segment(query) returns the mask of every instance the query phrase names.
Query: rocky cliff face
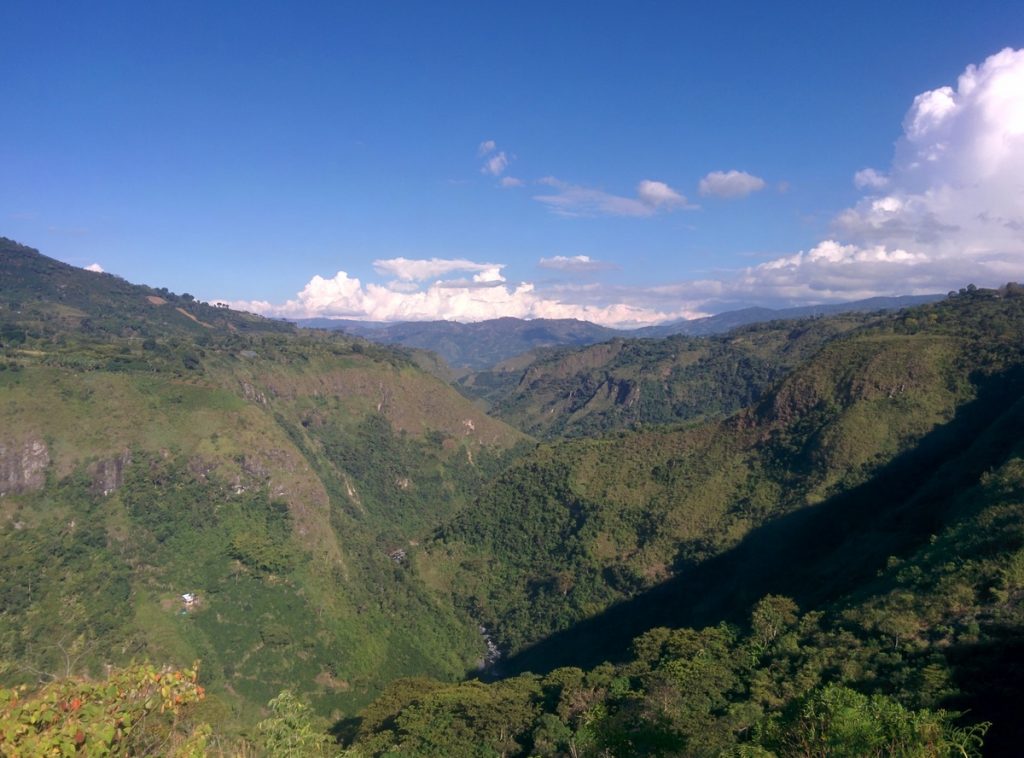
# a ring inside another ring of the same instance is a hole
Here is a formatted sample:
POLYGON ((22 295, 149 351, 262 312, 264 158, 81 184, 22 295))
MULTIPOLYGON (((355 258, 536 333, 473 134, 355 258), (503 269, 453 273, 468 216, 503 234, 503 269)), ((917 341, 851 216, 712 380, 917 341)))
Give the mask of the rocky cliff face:
POLYGON ((124 473, 126 468, 131 461, 131 455, 129 450, 125 449, 121 454, 114 458, 100 461, 92 467, 93 490, 105 496, 110 495, 124 484, 124 473))
POLYGON ((45 485, 45 473, 50 461, 50 453, 46 444, 41 438, 31 438, 21 443, 0 443, 0 496, 38 490, 45 485))

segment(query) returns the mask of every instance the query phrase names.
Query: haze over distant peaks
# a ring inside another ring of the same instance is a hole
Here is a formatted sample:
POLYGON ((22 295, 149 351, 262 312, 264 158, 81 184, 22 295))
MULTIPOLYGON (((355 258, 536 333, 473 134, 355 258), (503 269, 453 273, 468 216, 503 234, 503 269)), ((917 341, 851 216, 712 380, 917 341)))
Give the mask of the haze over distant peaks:
POLYGON ((658 338, 680 334, 694 336, 720 334, 743 325, 781 319, 803 318, 838 313, 892 310, 940 300, 943 294, 894 297, 877 297, 845 303, 776 309, 753 307, 730 311, 703 318, 679 321, 631 330, 612 328, 574 319, 523 319, 508 317, 468 323, 453 321, 417 321, 390 323, 326 318, 296 320, 300 326, 337 330, 385 344, 397 344, 437 352, 451 367, 478 369, 488 368, 510 358, 538 348, 589 345, 615 338, 658 338))

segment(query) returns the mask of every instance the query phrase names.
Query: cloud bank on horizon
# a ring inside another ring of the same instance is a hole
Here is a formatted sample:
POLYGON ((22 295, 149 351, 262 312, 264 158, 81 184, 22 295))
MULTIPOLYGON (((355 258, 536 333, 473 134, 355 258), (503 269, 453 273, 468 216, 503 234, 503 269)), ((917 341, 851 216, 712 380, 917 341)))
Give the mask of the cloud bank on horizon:
MULTIPOLYGON (((911 103, 888 170, 865 166, 851 178, 863 197, 834 218, 830 237, 811 248, 713 278, 634 288, 604 285, 598 282, 541 285, 506 281, 503 264, 457 259, 391 259, 375 261, 374 270, 390 281, 366 284, 342 271, 330 278, 314 276, 296 297, 281 304, 257 301, 231 302, 233 306, 284 317, 331 316, 385 321, 439 319, 473 321, 503 316, 583 319, 613 326, 634 326, 702 315, 727 302, 778 304, 835 302, 882 295, 942 293, 970 282, 992 286, 1024 276, 1024 51, 1007 48, 964 70, 956 84, 921 93, 911 103), (458 273, 472 278, 443 278, 458 273)), ((642 219, 676 211, 696 209, 680 191, 659 180, 640 180, 633 196, 623 196, 547 177, 536 181, 551 190, 534 198, 555 214, 571 217, 616 216, 642 219)), ((713 171, 700 180, 697 191, 702 195, 735 200, 765 188, 764 179, 742 171, 713 171)), ((583 255, 540 258, 538 267, 567 276, 588 276, 615 266, 583 255)), ((507 188, 525 186, 524 180, 503 175, 512 159, 491 140, 480 143, 481 171, 507 188)))

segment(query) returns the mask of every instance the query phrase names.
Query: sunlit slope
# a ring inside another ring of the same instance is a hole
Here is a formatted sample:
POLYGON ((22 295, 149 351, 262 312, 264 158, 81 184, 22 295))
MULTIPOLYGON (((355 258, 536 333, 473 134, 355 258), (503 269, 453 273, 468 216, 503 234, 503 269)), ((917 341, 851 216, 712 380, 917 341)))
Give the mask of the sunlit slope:
POLYGON ((492 369, 467 376, 459 381, 464 393, 487 400, 492 414, 539 438, 591 436, 619 430, 723 417, 760 400, 786 373, 838 335, 870 323, 880 316, 851 316, 769 323, 746 327, 725 336, 700 338, 677 336, 664 339, 619 339, 583 348, 549 350, 503 363, 492 369))
MULTIPOLYGON (((144 317, 135 327, 110 321, 99 331, 82 319, 50 319, 53 302, 40 297, 26 319, 23 304, 6 301, 0 311, 4 332, 0 370, 0 588, 0 656, 18 679, 33 680, 39 673, 87 672, 137 657, 185 665, 199 658, 217 718, 250 723, 267 700, 286 687, 306 694, 323 714, 348 712, 395 676, 428 672, 444 678, 460 676, 484 654, 472 617, 426 587, 402 554, 462 507, 482 481, 491 478, 521 434, 486 415, 444 383, 416 368, 405 354, 335 335, 232 329, 236 313, 196 334, 165 329, 144 317)), ((126 283, 128 299, 139 293, 126 283)))
POLYGON ((53 335, 67 330, 98 336, 198 336, 223 330, 235 333, 288 333, 296 331, 292 324, 198 302, 191 294, 176 294, 165 289, 133 284, 111 274, 92 272, 63 263, 7 238, 0 237, 0 326, 10 326, 10 331, 3 332, 4 342, 26 336, 53 335))

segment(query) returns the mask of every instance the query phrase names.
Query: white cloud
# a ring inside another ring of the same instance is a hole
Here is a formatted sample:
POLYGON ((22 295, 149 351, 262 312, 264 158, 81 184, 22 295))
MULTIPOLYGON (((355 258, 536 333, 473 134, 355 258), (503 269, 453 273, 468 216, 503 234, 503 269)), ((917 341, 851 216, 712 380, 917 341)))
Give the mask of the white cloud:
POLYGON ((521 179, 510 176, 500 178, 499 185, 504 188, 512 188, 524 186, 525 182, 521 179))
POLYGON ((697 207, 688 203, 685 197, 663 182, 643 179, 637 186, 637 197, 618 196, 601 190, 567 183, 552 177, 545 177, 538 182, 558 191, 554 194, 536 195, 534 199, 548 206, 551 211, 559 215, 571 217, 613 216, 636 217, 649 217, 660 211, 669 211, 679 209, 693 209, 697 207))
POLYGON ((494 176, 498 176, 504 172, 509 163, 508 157, 504 151, 500 151, 490 156, 481 168, 481 173, 488 174, 494 176))
POLYGON ((724 198, 739 198, 761 190, 766 186, 763 179, 745 172, 736 170, 731 170, 727 172, 718 171, 710 172, 699 181, 699 191, 702 196, 712 195, 724 198))
POLYGON ((666 308, 652 308, 626 301, 573 302, 555 292, 546 295, 537 291, 532 283, 507 284, 502 281, 490 281, 488 277, 499 274, 492 270, 482 273, 480 282, 435 282, 424 289, 413 292, 397 291, 374 283, 364 284, 340 270, 332 279, 314 276, 293 300, 277 305, 264 301, 236 301, 229 303, 232 307, 273 316, 295 318, 318 317, 338 317, 385 321, 420 320, 446 320, 475 321, 508 316, 523 318, 574 318, 614 326, 638 326, 701 315, 677 302, 666 308))
POLYGON ((866 168, 855 172, 853 179, 854 185, 859 189, 878 189, 883 188, 889 184, 889 178, 872 168, 866 168))
POLYGON ((416 282, 408 281, 394 280, 387 282, 385 286, 390 290, 396 292, 415 292, 420 289, 420 285, 416 282))
POLYGON ((924 253, 888 248, 881 245, 866 247, 826 240, 807 251, 775 259, 747 269, 731 286, 733 295, 749 295, 767 291, 775 298, 784 300, 805 301, 856 299, 879 294, 879 281, 888 281, 883 291, 898 294, 930 293, 936 291, 929 285, 928 258, 924 253))
POLYGON ((501 273, 503 265, 490 265, 483 269, 473 277, 473 281, 479 283, 487 283, 504 282, 505 278, 501 273))
POLYGON ((593 272, 616 268, 615 264, 591 259, 588 255, 564 256, 559 255, 548 258, 541 258, 538 263, 538 267, 551 270, 576 273, 593 272))
POLYGON ((487 140, 480 143, 478 147, 478 156, 482 157, 483 156, 488 154, 496 149, 496 142, 493 140, 487 140))
POLYGON ((655 208, 686 207, 687 199, 663 182, 650 180, 642 180, 637 187, 637 196, 645 204, 655 208))
POLYGON ((424 281, 455 272, 485 272, 496 268, 500 270, 501 266, 491 263, 479 263, 465 259, 409 259, 402 257, 388 259, 378 259, 373 262, 374 270, 383 276, 389 276, 402 281, 409 282, 424 281))
POLYGON ((98 273, 103 273, 104 271, 103 267, 98 263, 95 262, 85 267, 84 266, 85 270, 98 273))
POLYGON ((917 139, 926 135, 940 125, 956 110, 956 94, 952 88, 947 85, 938 89, 923 93, 915 97, 912 108, 905 118, 904 124, 905 132, 910 139, 917 139))
POLYGON ((868 194, 853 207, 841 212, 834 222, 835 232, 853 243, 918 251, 946 270, 957 270, 958 281, 949 281, 947 285, 961 284, 976 271, 1006 270, 1007 260, 1019 261, 1015 276, 1024 273, 1024 51, 1005 49, 977 66, 969 66, 959 78, 957 88, 944 87, 916 96, 904 122, 904 133, 897 145, 887 184, 865 185, 871 189, 884 190, 884 194, 868 194))

